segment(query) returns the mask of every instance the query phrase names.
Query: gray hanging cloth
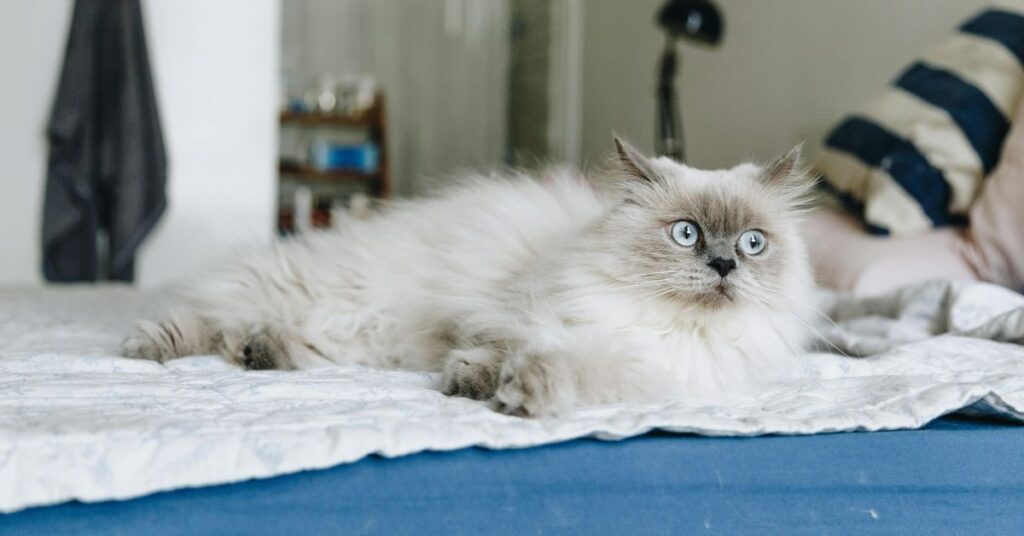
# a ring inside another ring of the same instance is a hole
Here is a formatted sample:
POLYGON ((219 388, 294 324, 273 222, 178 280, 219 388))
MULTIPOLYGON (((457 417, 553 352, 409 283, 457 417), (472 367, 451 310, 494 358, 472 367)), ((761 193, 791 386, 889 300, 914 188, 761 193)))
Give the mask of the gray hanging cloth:
POLYGON ((108 280, 131 281, 134 277, 134 262, 137 249, 166 208, 166 156, 145 40, 140 0, 76 0, 60 80, 48 128, 50 147, 42 225, 43 269, 46 280, 59 282, 108 280))

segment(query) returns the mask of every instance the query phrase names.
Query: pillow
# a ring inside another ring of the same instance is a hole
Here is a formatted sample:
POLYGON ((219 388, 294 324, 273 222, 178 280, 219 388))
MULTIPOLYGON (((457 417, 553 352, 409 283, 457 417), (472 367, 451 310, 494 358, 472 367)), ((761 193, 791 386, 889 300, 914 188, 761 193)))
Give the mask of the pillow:
POLYGON ((977 201, 971 209, 970 214, 971 225, 967 233, 965 256, 983 279, 1019 290, 1024 290, 1024 212, 1020 209, 1024 201, 1024 106, 1020 106, 1012 124, 1011 131, 1003 147, 1001 159, 995 171, 988 177, 977 201))
POLYGON ((1024 212, 1019 208, 1024 201, 1024 106, 1019 106, 1002 149, 999 164, 986 180, 976 202, 970 210, 970 227, 964 230, 950 228, 936 229, 917 236, 904 238, 872 236, 864 232, 853 218, 834 207, 826 207, 811 213, 802 228, 819 285, 848 291, 861 295, 879 294, 908 284, 935 279, 980 279, 1019 290, 1024 289, 1024 212))
POLYGON ((946 225, 962 225, 986 175, 995 167, 1024 85, 1024 13, 1010 7, 986 10, 961 25, 958 32, 945 40, 898 76, 888 91, 842 120, 828 135, 816 167, 823 177, 823 187, 860 215, 871 231, 878 234, 913 235, 946 225))

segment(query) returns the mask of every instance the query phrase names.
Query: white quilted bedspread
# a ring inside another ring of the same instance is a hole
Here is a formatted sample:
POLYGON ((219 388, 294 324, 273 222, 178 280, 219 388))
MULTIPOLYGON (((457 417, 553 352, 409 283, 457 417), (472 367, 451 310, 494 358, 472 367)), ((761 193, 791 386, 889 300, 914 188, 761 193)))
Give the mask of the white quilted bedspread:
POLYGON ((482 403, 444 397, 434 389, 436 376, 343 367, 299 372, 244 372, 213 357, 186 358, 165 365, 116 357, 119 343, 139 312, 154 307, 152 297, 119 287, 0 291, 0 512, 75 499, 93 501, 133 497, 160 490, 237 481, 351 462, 375 453, 386 456, 477 446, 504 448, 535 446, 589 435, 614 440, 657 429, 713 435, 802 434, 920 427, 940 415, 967 407, 1024 421, 1024 348, 1010 341, 1024 340, 1024 297, 989 285, 933 283, 867 302, 823 297, 839 326, 827 330, 828 339, 848 352, 874 356, 858 359, 818 353, 806 377, 776 385, 752 396, 711 407, 674 403, 657 406, 607 406, 582 409, 570 417, 549 421, 525 420, 491 413, 482 403))

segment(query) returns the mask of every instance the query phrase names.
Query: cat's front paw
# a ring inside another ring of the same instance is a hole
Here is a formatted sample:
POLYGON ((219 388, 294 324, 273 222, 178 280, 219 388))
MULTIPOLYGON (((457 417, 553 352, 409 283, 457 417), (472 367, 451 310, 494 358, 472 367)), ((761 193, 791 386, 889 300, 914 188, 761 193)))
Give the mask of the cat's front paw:
POLYGON ((499 362, 495 350, 485 347, 474 347, 476 348, 451 350, 446 359, 442 379, 442 390, 445 395, 463 397, 478 400, 488 400, 493 396, 497 387, 499 368, 499 362))
POLYGON ((575 378, 569 365, 563 360, 538 353, 530 353, 524 352, 511 357, 502 366, 496 391, 492 403, 494 410, 509 415, 523 417, 546 417, 565 413, 571 410, 575 399, 575 378))

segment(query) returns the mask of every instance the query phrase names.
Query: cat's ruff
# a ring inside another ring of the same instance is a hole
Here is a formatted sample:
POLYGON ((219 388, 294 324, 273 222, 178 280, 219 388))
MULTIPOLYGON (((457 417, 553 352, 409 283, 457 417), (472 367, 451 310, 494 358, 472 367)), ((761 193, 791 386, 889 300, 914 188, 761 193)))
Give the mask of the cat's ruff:
POLYGON ((766 167, 744 164, 728 170, 700 171, 663 158, 648 160, 627 145, 619 144, 619 171, 613 184, 592 185, 569 173, 553 173, 540 180, 519 174, 502 177, 475 177, 435 197, 403 202, 369 217, 342 219, 335 228, 290 239, 242 255, 223 270, 190 284, 180 305, 162 323, 140 321, 138 332, 125 342, 126 355, 160 360, 215 351, 249 368, 300 368, 339 363, 443 372, 444 392, 493 402, 495 409, 515 415, 549 415, 583 404, 717 396, 795 372, 807 332, 806 312, 812 278, 796 220, 811 182, 799 168, 797 150, 766 167))

